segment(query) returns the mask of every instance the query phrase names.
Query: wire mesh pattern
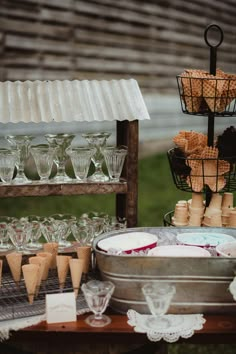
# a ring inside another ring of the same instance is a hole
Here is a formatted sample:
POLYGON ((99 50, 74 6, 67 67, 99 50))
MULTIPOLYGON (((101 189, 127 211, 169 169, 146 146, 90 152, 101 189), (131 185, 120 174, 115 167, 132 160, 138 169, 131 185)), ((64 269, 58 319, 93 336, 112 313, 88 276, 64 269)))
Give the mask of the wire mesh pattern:
POLYGON ((216 78, 205 78, 189 76, 177 75, 177 81, 182 111, 187 114, 194 115, 208 116, 210 112, 217 116, 236 116, 236 79, 224 78, 214 77, 216 78))
POLYGON ((167 153, 172 175, 175 184, 177 188, 183 191, 192 192, 206 192, 209 186, 213 192, 231 192, 236 190, 236 170, 235 157, 220 159, 222 158, 198 158, 184 157, 175 155, 175 149, 170 149, 167 153), (230 163, 229 164, 229 171, 224 173, 222 169, 222 165, 226 162, 230 163), (198 169, 194 170, 194 174, 191 168, 193 164, 198 164, 198 169), (209 164, 213 166, 210 172, 209 168, 209 164))
MULTIPOLYGON (((2 281, 2 284, 0 288, 0 321, 23 318, 38 315, 45 314, 45 300, 46 294, 51 294, 60 293, 58 278, 56 270, 50 270, 49 276, 47 280, 42 282, 39 293, 35 299, 33 304, 29 304, 28 299, 26 288, 23 280, 20 281, 19 284, 15 284, 10 274, 4 274, 2 281)), ((76 302, 77 310, 87 308, 86 302, 82 294, 79 294, 76 302)), ((72 292, 73 289, 70 277, 68 276, 64 287, 63 292, 72 292)))
POLYGON ((172 221, 172 218, 174 214, 174 210, 170 211, 163 216, 163 225, 166 227, 173 226, 173 227, 175 226, 172 221))

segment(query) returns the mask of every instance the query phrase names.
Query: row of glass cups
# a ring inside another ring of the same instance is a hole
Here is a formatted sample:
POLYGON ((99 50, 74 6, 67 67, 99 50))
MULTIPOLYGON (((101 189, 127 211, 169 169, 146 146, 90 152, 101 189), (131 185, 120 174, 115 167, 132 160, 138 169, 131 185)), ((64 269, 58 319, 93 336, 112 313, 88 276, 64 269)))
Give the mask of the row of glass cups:
POLYGON ((25 160, 29 157, 29 152, 32 155, 40 178, 39 182, 43 183, 56 182, 62 183, 72 181, 65 171, 65 165, 68 158, 70 158, 77 182, 84 182, 88 180, 92 182, 105 182, 109 180, 114 182, 118 182, 120 178, 127 153, 127 146, 107 146, 106 142, 111 133, 105 132, 98 133, 81 134, 88 141, 88 146, 71 147, 71 143, 75 136, 74 134, 49 134, 45 135, 48 144, 31 145, 31 141, 35 137, 26 135, 10 136, 5 137, 12 145, 11 149, 0 148, 0 177, 3 183, 25 184, 32 182, 24 175, 25 160), (57 172, 55 177, 51 180, 49 180, 54 162, 57 167, 57 172), (88 179, 88 173, 92 161, 95 168, 94 172, 88 179), (105 159, 108 176, 103 173, 102 166, 105 159), (15 166, 18 172, 13 180, 15 166))
POLYGON ((65 249, 73 245, 72 241, 76 241, 81 246, 91 245, 95 237, 96 237, 105 232, 117 229, 121 229, 126 227, 126 219, 121 220, 114 216, 103 213, 92 212, 84 214, 79 217, 69 214, 56 214, 46 217, 42 217, 34 215, 18 218, 6 216, 0 216, 0 251, 7 251, 13 249, 19 252, 32 251, 37 250, 42 248, 42 242, 56 242, 61 250, 65 249))

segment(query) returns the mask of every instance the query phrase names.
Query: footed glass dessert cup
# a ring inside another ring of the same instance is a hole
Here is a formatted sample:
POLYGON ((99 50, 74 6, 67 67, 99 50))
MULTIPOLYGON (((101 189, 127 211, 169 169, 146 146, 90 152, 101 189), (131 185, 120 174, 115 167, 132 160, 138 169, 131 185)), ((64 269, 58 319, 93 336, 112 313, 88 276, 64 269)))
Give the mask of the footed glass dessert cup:
POLYGON ((115 182, 119 182, 122 171, 124 164, 125 159, 128 150, 126 146, 120 146, 116 147, 114 146, 110 146, 102 149, 106 164, 110 180, 110 181, 115 182))
POLYGON ((85 182, 87 179, 87 177, 89 169, 91 163, 91 159, 94 153, 95 153, 95 149, 94 148, 84 147, 68 147, 70 148, 66 149, 66 153, 70 156, 72 165, 73 167, 74 173, 76 177, 79 182, 85 182))
POLYGON ((109 177, 105 175, 102 169, 102 167, 104 160, 104 156, 101 149, 105 148, 107 139, 109 138, 110 134, 109 132, 100 132, 96 133, 88 133, 82 134, 82 137, 86 139, 90 148, 95 148, 95 152, 92 157, 92 161, 95 167, 95 171, 92 175, 88 177, 88 180, 92 182, 105 182, 109 180, 109 177))
POLYGON ((93 315, 88 316, 85 321, 88 324, 93 327, 103 327, 111 323, 111 318, 103 314, 108 306, 110 299, 114 291, 115 287, 113 283, 109 281, 92 280, 88 282, 83 284, 81 288, 83 292, 84 296, 89 308, 93 313, 93 315))
POLYGON ((176 291, 174 286, 172 284, 159 281, 156 282, 151 282, 147 283, 142 287, 142 291, 152 316, 148 317, 146 324, 150 328, 156 330, 161 330, 170 327, 170 322, 165 315, 168 310, 173 297, 176 291))
POLYGON ((0 151, 0 177, 3 184, 8 184, 12 183, 15 167, 17 163, 18 159, 18 155, 16 150, 7 149, 1 148, 0 151))
POLYGON ((48 144, 38 144, 40 145, 35 145, 30 147, 30 151, 34 159, 38 174, 39 174, 40 179, 39 183, 49 183, 49 178, 51 173, 54 160, 56 156, 56 152, 57 148, 56 147, 52 147, 48 144))
POLYGON ((45 137, 51 147, 56 148, 56 155, 54 161, 57 166, 57 171, 56 175, 53 179, 52 181, 58 183, 62 183, 71 181, 71 178, 66 174, 65 167, 68 156, 66 152, 66 150, 70 145, 75 136, 74 134, 65 134, 61 133, 63 134, 46 134, 45 137))
POLYGON ((14 184, 27 184, 32 182, 26 177, 24 170, 25 162, 28 159, 29 155, 29 147, 31 142, 34 137, 29 135, 8 135, 6 138, 10 144, 12 144, 18 152, 18 156, 16 164, 17 168, 17 174, 13 181, 14 184))
POLYGON ((26 250, 25 248, 30 239, 31 229, 32 227, 30 223, 23 218, 21 219, 14 219, 11 222, 8 227, 9 236, 12 243, 14 245, 17 252, 23 252, 26 250))

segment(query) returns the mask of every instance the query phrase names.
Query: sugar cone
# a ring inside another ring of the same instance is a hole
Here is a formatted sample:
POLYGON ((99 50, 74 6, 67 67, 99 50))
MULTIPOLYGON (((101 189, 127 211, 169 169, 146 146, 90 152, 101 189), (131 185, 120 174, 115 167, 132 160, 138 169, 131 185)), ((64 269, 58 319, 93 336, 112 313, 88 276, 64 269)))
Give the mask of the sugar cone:
POLYGON ((74 289, 75 297, 77 298, 81 280, 83 269, 84 260, 74 258, 69 260, 69 264, 71 276, 73 288, 74 289))
POLYGON ((22 266, 22 270, 24 278, 25 284, 27 290, 28 298, 30 304, 33 304, 34 298, 36 292, 37 284, 39 269, 39 265, 37 264, 26 264, 22 266))
POLYGON ((62 255, 57 255, 56 257, 57 269, 59 284, 61 290, 63 290, 68 272, 69 268, 69 261, 71 258, 70 256, 62 255))
POLYGON ((78 258, 84 260, 83 273, 86 274, 89 272, 90 263, 91 257, 91 246, 79 246, 81 247, 77 247, 77 254, 78 258))
POLYGON ((14 252, 7 254, 6 257, 12 276, 15 282, 15 283, 19 283, 21 278, 21 269, 22 257, 22 253, 14 252))
POLYGON ((47 280, 48 276, 49 269, 51 265, 52 255, 50 252, 39 252, 38 251, 37 256, 45 258, 46 261, 45 264, 44 270, 42 276, 42 281, 47 280))
POLYGON ((56 256, 58 252, 58 243, 54 242, 50 242, 52 243, 44 243, 43 246, 43 250, 47 252, 50 252, 52 255, 51 263, 50 268, 55 269, 56 267, 56 256))
POLYGON ((1 288, 2 276, 2 270, 3 262, 4 261, 0 260, 0 286, 1 288))
POLYGON ((39 269, 37 283, 37 296, 41 283, 45 268, 46 264, 46 259, 45 257, 35 256, 29 258, 29 263, 31 264, 35 264, 39 265, 39 269))

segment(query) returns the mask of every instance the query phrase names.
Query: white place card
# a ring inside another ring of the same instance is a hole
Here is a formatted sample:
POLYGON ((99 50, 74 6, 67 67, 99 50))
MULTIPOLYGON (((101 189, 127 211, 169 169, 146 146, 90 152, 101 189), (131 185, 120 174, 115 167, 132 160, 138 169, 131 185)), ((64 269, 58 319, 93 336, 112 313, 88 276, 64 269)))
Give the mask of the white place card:
POLYGON ((70 292, 72 293, 51 294, 47 294, 46 297, 46 319, 47 323, 51 323, 70 322, 76 321, 76 301, 74 292, 70 292))

